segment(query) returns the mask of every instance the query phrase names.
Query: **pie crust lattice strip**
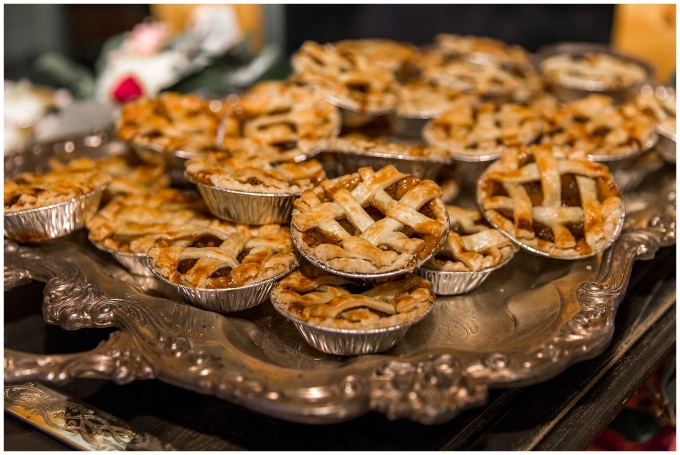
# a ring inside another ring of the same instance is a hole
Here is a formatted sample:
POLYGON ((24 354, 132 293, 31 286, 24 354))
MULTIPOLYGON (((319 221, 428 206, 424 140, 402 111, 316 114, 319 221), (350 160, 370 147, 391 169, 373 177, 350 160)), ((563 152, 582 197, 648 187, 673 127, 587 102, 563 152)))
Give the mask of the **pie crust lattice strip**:
POLYGON ((618 236, 622 228, 625 214, 623 200, 610 172, 606 166, 565 152, 550 145, 535 145, 505 152, 500 160, 490 166, 480 179, 478 190, 478 202, 488 220, 528 250, 546 256, 564 259, 576 259, 591 256, 607 248, 618 236))
POLYGON ((429 258, 444 242, 449 229, 448 215, 441 199, 442 189, 432 180, 421 180, 400 172, 391 164, 375 172, 369 167, 359 169, 357 173, 321 182, 319 187, 305 192, 295 201, 292 219, 292 234, 297 247, 313 263, 323 269, 345 276, 370 277, 374 275, 389 274, 393 275, 410 271, 429 258))

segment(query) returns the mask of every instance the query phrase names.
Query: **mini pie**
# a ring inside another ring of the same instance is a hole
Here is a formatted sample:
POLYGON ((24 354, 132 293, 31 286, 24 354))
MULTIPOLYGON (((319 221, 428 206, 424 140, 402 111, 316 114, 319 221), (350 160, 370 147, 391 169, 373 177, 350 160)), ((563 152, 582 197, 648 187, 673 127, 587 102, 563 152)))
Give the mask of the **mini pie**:
POLYGON ((266 81, 257 84, 242 95, 237 104, 230 108, 225 119, 223 148, 228 151, 238 148, 242 139, 247 138, 263 147, 267 146, 277 148, 282 156, 282 160, 287 158, 292 159, 324 147, 329 139, 340 130, 340 115, 336 107, 326 102, 323 96, 314 93, 308 88, 290 81, 266 81))
POLYGON ((340 272, 359 274, 371 274, 413 270, 438 249, 448 233, 448 219, 444 205, 439 198, 443 195, 441 188, 431 180, 422 180, 400 172, 391 164, 375 172, 369 167, 360 168, 356 173, 321 182, 319 187, 306 191, 294 203, 291 229, 297 245, 306 256, 316 263, 340 272))
POLYGON ((402 278, 372 287, 353 282, 342 277, 324 272, 317 268, 309 266, 295 271, 277 283, 271 294, 272 303, 296 319, 313 325, 337 329, 346 329, 363 330, 389 327, 409 322, 423 315, 436 299, 430 282, 416 275, 408 274, 402 278))
POLYGON ((444 112, 442 116, 429 122, 423 129, 423 136, 429 144, 448 149, 452 156, 462 155, 467 156, 496 155, 501 153, 505 148, 525 145, 538 138, 541 131, 541 123, 537 114, 530 107, 514 104, 503 104, 499 109, 492 103, 485 103, 476 107, 472 106, 460 106, 456 109, 444 112))
POLYGON ((398 99, 394 93, 395 77, 391 71, 382 67, 361 54, 343 55, 334 44, 328 43, 324 45, 311 41, 306 41, 292 57, 292 64, 295 77, 301 82, 309 85, 335 104, 352 111, 377 115, 387 113, 393 110, 398 99))
POLYGON ((323 167, 316 159, 302 162, 286 161, 280 163, 281 157, 279 151, 273 147, 260 147, 252 141, 245 140, 232 152, 215 152, 188 160, 185 165, 187 177, 190 181, 214 187, 239 191, 290 194, 298 194, 305 190, 315 187, 326 177, 323 167))
POLYGON ((549 144, 506 150, 500 160, 490 166, 480 180, 478 191, 478 202, 488 220, 522 245, 547 256, 564 259, 575 259, 590 256, 608 247, 617 237, 623 223, 624 207, 620 192, 606 166, 586 159, 584 155, 578 158, 574 152, 570 154, 549 144))
POLYGON ((179 150, 187 152, 200 152, 217 148, 217 134, 219 123, 222 117, 222 103, 216 100, 211 101, 203 99, 191 94, 182 95, 177 93, 169 92, 161 94, 154 98, 141 98, 123 105, 121 115, 117 123, 117 135, 120 139, 139 145, 155 147, 169 152, 179 150))
POLYGON ((435 36, 434 41, 437 47, 451 54, 461 56, 470 56, 476 54, 480 54, 492 61, 501 64, 508 64, 520 66, 530 65, 528 52, 520 46, 508 44, 502 41, 487 37, 473 36, 472 35, 464 36, 453 34, 439 34, 435 36))
POLYGON ((207 228, 201 228, 174 236, 161 238, 149 251, 148 255, 152 269, 166 280, 176 284, 196 289, 224 289, 235 288, 267 280, 290 270, 296 266, 298 258, 291 239, 289 228, 278 225, 265 225, 248 234, 241 232, 226 233, 222 230, 207 228))
POLYGON ((647 71, 642 66, 605 53, 588 53, 583 56, 576 56, 561 54, 546 58, 539 65, 540 71, 550 81, 571 88, 578 88, 590 90, 607 91, 625 89, 644 83, 648 76, 647 71))
POLYGON ((388 154, 397 156, 401 155, 440 161, 449 162, 449 154, 447 150, 439 147, 434 147, 418 144, 413 144, 409 145, 382 141, 380 138, 372 139, 355 137, 351 135, 347 136, 334 138, 329 145, 327 150, 332 151, 339 151, 347 153, 370 154, 388 154))
POLYGON ((552 118, 547 119, 549 125, 543 140, 561 146, 568 146, 578 151, 582 151, 593 157, 602 156, 626 156, 649 148, 657 138, 650 120, 635 109, 614 106, 612 98, 604 95, 592 95, 569 103, 557 111, 552 118))
POLYGON ((660 98, 653 93, 641 93, 634 99, 634 106, 644 115, 651 119, 654 123, 672 134, 676 134, 676 108, 675 97, 660 98))
POLYGON ((106 188, 106 193, 110 199, 119 195, 140 194, 148 192, 153 193, 170 186, 170 178, 165 172, 164 166, 160 165, 140 164, 133 162, 133 155, 118 155, 106 158, 94 159, 83 157, 72 160, 65 164, 55 159, 50 160, 50 165, 54 170, 69 169, 96 169, 104 171, 112 177, 111 184, 106 188))
POLYGON ((48 206, 70 200, 94 191, 103 187, 111 182, 111 177, 102 171, 94 169, 62 169, 41 174, 35 173, 22 173, 13 179, 4 181, 4 213, 16 212, 48 206))
POLYGON ((89 231, 89 239, 108 249, 126 253, 137 254, 146 253, 158 237, 187 226, 208 226, 222 229, 231 225, 211 217, 201 198, 195 194, 182 192, 174 188, 162 189, 154 194, 136 194, 116 198, 101 209, 87 224, 89 231))
POLYGON ((334 42, 335 47, 340 54, 351 60, 358 58, 366 59, 372 65, 386 69, 396 74, 403 68, 405 64, 411 60, 416 53, 416 49, 412 44, 399 42, 387 39, 360 39, 356 40, 345 40, 334 42))
POLYGON ((475 272, 495 266, 504 262, 515 253, 516 247, 512 241, 500 231, 491 227, 479 211, 475 209, 467 209, 451 205, 447 205, 451 229, 444 245, 433 258, 426 262, 421 268, 443 271, 465 272, 470 271, 475 272))
POLYGON ((521 87, 522 81, 515 75, 499 66, 491 64, 487 65, 470 62, 449 55, 441 50, 433 49, 420 54, 415 64, 420 68, 420 78, 436 85, 482 96, 497 96, 510 95, 521 87))
POLYGON ((419 79, 416 79, 397 86, 396 91, 398 97, 398 101, 395 112, 398 116, 417 118, 432 118, 439 117, 444 112, 455 108, 461 105, 473 105, 478 104, 478 97, 471 94, 462 93, 461 91, 435 85, 419 79))

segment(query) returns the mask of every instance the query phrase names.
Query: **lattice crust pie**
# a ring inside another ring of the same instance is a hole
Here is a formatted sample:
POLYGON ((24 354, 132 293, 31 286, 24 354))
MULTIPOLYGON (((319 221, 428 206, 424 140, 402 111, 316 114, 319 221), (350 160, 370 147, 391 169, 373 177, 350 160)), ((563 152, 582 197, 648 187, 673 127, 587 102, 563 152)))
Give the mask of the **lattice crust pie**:
POLYGON ((166 151, 182 150, 188 152, 200 152, 217 148, 217 131, 222 115, 222 103, 218 101, 209 101, 190 94, 182 95, 177 93, 167 92, 153 98, 143 98, 124 104, 117 125, 117 135, 120 139, 141 145, 156 147, 166 151))
POLYGON ((530 107, 514 104, 503 104, 499 109, 492 103, 485 103, 476 107, 470 106, 461 106, 453 110, 444 112, 442 116, 429 122, 423 129, 423 136, 429 144, 448 149, 453 156, 460 155, 475 156, 500 154, 505 148, 525 145, 538 138, 542 128, 541 122, 537 114, 530 107))
POLYGON ((328 150, 345 152, 346 153, 371 154, 369 153, 409 156, 449 162, 449 152, 444 148, 415 144, 405 145, 407 144, 384 142, 380 138, 372 139, 364 138, 353 135, 334 138, 329 145, 328 150))
POLYGON ((329 43, 322 45, 312 41, 306 41, 292 57, 292 64, 295 77, 303 83, 308 84, 332 102, 346 109, 363 113, 380 114, 392 111, 396 104, 397 98, 394 92, 395 77, 391 71, 384 68, 373 62, 363 54, 343 55, 334 44, 329 43))
POLYGON ((288 228, 278 225, 268 225, 260 227, 249 235, 240 232, 226 233, 220 229, 200 228, 191 232, 161 239, 148 252, 151 267, 164 278, 173 283, 197 289, 212 289, 235 288, 263 281, 290 270, 297 264, 297 253, 294 248, 288 228))
POLYGON ((458 90, 438 86, 419 79, 416 79, 397 86, 396 91, 398 98, 398 102, 395 111, 397 115, 405 117, 414 117, 418 118, 424 115, 424 118, 432 118, 440 116, 443 112, 450 110, 462 105, 468 106, 478 104, 478 96, 471 94, 465 94, 458 90))
POLYGON ((62 169, 41 174, 37 173, 22 173, 12 180, 5 180, 4 185, 4 213, 14 212, 43 207, 66 201, 86 194, 96 190, 110 183, 111 177, 102 171, 94 169, 62 169))
POLYGON ((598 156, 607 155, 612 156, 632 154, 648 148, 654 143, 656 136, 650 119, 642 115, 635 109, 614 106, 612 98, 604 95, 592 95, 569 103, 557 111, 553 117, 548 119, 549 129, 544 137, 545 140, 560 146, 570 146, 578 151, 582 151, 592 156, 598 156))
POLYGON ((500 64, 508 64, 522 66, 530 64, 529 59, 529 53, 520 46, 508 44, 502 41, 487 37, 471 36, 472 35, 464 36, 452 34, 440 34, 435 36, 434 41, 437 47, 451 54, 461 56, 469 56, 472 54, 481 54, 490 60, 500 64))
POLYGON ((292 232, 298 245, 304 253, 318 263, 333 269, 350 273, 368 274, 412 270, 439 248, 448 232, 448 219, 444 205, 441 201, 441 188, 431 180, 421 180, 400 172, 391 164, 375 172, 370 167, 360 168, 357 173, 323 181, 318 188, 304 192, 295 202, 292 219, 292 232))
POLYGON ((310 324, 329 328, 362 330, 389 327, 409 322, 421 316, 436 301, 430 282, 413 274, 408 274, 403 278, 373 287, 351 281, 339 276, 330 274, 309 266, 295 271, 280 281, 272 291, 272 303, 297 319, 310 324))
POLYGON ((170 178, 165 172, 164 166, 135 163, 132 155, 119 155, 106 158, 94 159, 83 157, 72 160, 65 164, 55 159, 50 160, 50 166, 56 170, 68 169, 79 170, 97 169, 103 171, 113 178, 105 193, 111 198, 119 195, 140 194, 148 192, 155 192, 170 186, 170 178))
POLYGON ((338 52, 343 56, 351 60, 358 58, 366 59, 372 65, 386 69, 395 73, 399 72, 407 62, 411 60, 417 51, 413 44, 399 42, 387 39, 359 39, 357 40, 344 40, 335 42, 334 44, 338 52))
POLYGON ((504 262, 516 252, 516 246, 508 237, 498 230, 490 226, 486 220, 477 209, 467 209, 451 205, 447 205, 451 229, 446 242, 433 258, 420 267, 442 271, 478 271, 498 265, 504 262))
POLYGON ((549 57, 542 61, 539 66, 540 70, 549 81, 571 88, 584 88, 588 90, 615 90, 629 88, 643 83, 648 77, 647 71, 642 66, 605 53, 589 53, 583 56, 574 56, 562 54, 549 57))
POLYGON ((272 147, 260 147, 252 141, 244 141, 232 152, 215 152, 188 160, 185 166, 188 179, 193 182, 224 189, 252 192, 291 194, 298 194, 305 190, 315 187, 326 177, 323 167, 317 160, 298 162, 291 161, 279 162, 281 158, 278 150, 272 147))
POLYGON ((606 166, 582 158, 571 157, 550 145, 535 145, 530 147, 509 150, 504 153, 501 160, 491 165, 483 175, 478 190, 478 201, 487 219, 521 244, 551 257, 569 259, 586 257, 603 250, 615 240, 623 223, 624 207, 620 192, 606 166))
POLYGON ((340 115, 336 107, 326 102, 323 96, 312 92, 309 88, 290 81, 265 81, 254 86, 242 96, 226 117, 224 127, 224 149, 229 151, 239 147, 242 138, 248 138, 263 147, 268 146, 278 149, 282 156, 282 160, 287 158, 291 159, 324 147, 329 139, 340 131, 340 115))
POLYGON ((191 193, 184 193, 176 189, 169 188, 161 190, 154 194, 149 193, 130 195, 116 198, 101 209, 87 224, 89 231, 89 239, 109 249, 121 252, 137 254, 146 253, 158 237, 187 226, 201 226, 228 229, 231 224, 212 218, 199 195, 191 193))
POLYGON ((482 96, 493 96, 510 95, 521 86, 522 82, 520 78, 496 65, 485 65, 462 60, 451 56, 439 50, 431 50, 421 53, 415 61, 416 66, 420 68, 420 77, 426 81, 444 87, 482 96))
POLYGON ((674 134, 676 133, 676 102, 675 97, 660 98, 653 93, 641 93, 634 99, 634 106, 644 115, 650 118, 656 124, 666 130, 674 134))

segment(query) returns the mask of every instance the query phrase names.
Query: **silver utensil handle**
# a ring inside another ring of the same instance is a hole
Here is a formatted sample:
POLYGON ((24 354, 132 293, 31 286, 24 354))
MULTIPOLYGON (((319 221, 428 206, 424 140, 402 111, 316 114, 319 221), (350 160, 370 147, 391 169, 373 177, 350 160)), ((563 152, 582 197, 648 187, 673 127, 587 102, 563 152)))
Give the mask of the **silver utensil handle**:
POLYGON ((27 382, 23 384, 6 385, 4 391, 4 407, 5 411, 34 426, 71 447, 81 450, 103 451, 120 450, 176 450, 172 445, 162 442, 157 438, 147 433, 137 433, 124 422, 113 416, 76 399, 34 382, 27 382))

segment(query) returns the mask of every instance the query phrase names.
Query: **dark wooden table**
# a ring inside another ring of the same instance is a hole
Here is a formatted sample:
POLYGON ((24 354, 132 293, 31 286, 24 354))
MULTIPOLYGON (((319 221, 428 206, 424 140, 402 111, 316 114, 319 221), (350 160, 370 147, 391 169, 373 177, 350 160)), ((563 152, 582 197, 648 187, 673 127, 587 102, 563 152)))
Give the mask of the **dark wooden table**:
MULTIPOLYGON (((619 309, 615 322, 616 330, 611 344, 599 357, 574 365, 552 379, 527 387, 491 390, 487 405, 464 413, 444 425, 426 426, 409 421, 390 421, 383 415, 372 412, 352 421, 326 425, 310 425, 287 422, 256 413, 223 400, 182 389, 156 380, 138 381, 122 386, 103 380, 79 379, 65 385, 51 387, 85 402, 123 420, 134 430, 151 434, 181 450, 520 450, 584 450, 606 426, 663 359, 675 349, 676 251, 674 246, 659 251, 653 260, 636 262, 626 296, 619 309)), ((108 336, 109 330, 87 329, 71 332, 44 323, 40 313, 43 284, 34 284, 5 293, 5 347, 30 352, 45 354, 75 352, 93 348, 108 336)), ((70 448, 6 413, 4 421, 4 450, 66 450, 70 448)))

